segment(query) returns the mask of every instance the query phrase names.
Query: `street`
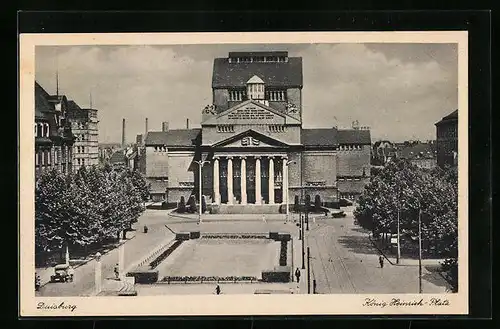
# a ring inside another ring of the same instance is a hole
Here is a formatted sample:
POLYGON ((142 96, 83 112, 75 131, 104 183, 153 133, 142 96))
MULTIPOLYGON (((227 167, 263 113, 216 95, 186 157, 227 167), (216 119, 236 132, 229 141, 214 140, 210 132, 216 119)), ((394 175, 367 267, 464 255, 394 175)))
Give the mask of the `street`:
MULTIPOLYGON (((374 248, 365 230, 354 224, 352 213, 346 211, 347 217, 341 218, 318 219, 315 224, 310 221, 310 229, 306 234, 306 241, 310 248, 311 258, 311 280, 316 279, 318 293, 326 294, 335 293, 347 294, 364 293, 418 293, 418 266, 409 265, 405 266, 392 265, 384 258, 384 267, 380 269, 378 249, 374 248)), ((448 285, 438 272, 431 271, 429 266, 424 266, 422 273, 422 284, 424 293, 442 293, 446 291, 448 285)))

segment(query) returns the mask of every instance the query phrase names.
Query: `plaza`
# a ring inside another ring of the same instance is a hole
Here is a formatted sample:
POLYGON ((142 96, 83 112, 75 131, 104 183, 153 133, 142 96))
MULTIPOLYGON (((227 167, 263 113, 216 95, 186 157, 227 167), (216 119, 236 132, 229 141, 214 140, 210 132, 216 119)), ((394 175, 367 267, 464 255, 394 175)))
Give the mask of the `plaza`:
MULTIPOLYGON (((413 264, 401 262, 405 265, 393 265, 387 261, 383 269, 378 266, 379 251, 372 245, 366 232, 354 224, 352 211, 346 210, 347 216, 343 218, 325 218, 320 215, 309 223, 309 231, 305 231, 305 248, 310 247, 310 272, 312 292, 312 281, 316 280, 316 294, 387 293, 418 293, 418 267, 413 264)), ((169 216, 168 211, 156 210, 146 210, 135 227, 135 235, 124 243, 124 269, 130 269, 138 262, 167 240, 175 239, 175 235, 165 228, 165 224, 175 232, 198 230, 205 233, 261 233, 273 231, 286 232, 292 234, 294 268, 301 269, 301 282, 277 283, 254 282, 250 283, 219 283, 223 294, 253 294, 257 291, 265 290, 283 293, 307 293, 307 258, 302 270, 301 240, 299 240, 299 230, 294 222, 285 223, 283 215, 268 216, 266 223, 254 215, 206 215, 203 222, 199 223, 194 216, 182 218, 169 216), (139 229, 145 225, 149 226, 148 234, 139 229)), ((252 242, 247 246, 244 241, 227 240, 223 243, 201 240, 189 241, 175 251, 159 266, 160 276, 171 275, 199 275, 208 276, 259 275, 259 271, 275 263, 276 255, 267 248, 265 242, 252 242)), ((40 296, 95 296, 95 259, 75 269, 74 283, 45 283, 36 294, 40 296)), ((159 282, 155 284, 134 284, 137 295, 190 294, 214 294, 216 282, 175 283, 171 284, 159 282)), ((449 286, 433 265, 424 260, 423 275, 423 293, 442 293, 447 291, 449 286)), ((113 275, 113 268, 119 258, 118 250, 114 249, 101 257, 103 288, 113 275)))

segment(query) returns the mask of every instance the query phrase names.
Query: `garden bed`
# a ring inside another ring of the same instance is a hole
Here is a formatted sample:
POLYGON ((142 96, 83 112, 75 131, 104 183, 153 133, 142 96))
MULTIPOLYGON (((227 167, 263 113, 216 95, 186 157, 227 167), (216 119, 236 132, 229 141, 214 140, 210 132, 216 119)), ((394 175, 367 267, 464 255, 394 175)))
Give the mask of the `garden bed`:
POLYGON ((165 276, 160 282, 173 283, 204 283, 208 282, 225 283, 235 283, 248 282, 252 283, 255 282, 259 282, 258 278, 254 276, 226 276, 222 277, 218 276, 165 276))

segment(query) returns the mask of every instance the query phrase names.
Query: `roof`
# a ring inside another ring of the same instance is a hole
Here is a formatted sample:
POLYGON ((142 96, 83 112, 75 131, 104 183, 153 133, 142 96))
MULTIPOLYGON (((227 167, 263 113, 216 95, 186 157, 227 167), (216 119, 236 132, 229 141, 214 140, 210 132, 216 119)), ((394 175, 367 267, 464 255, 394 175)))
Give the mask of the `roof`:
POLYGON ((216 58, 214 61, 212 83, 212 88, 242 87, 246 86, 246 82, 254 75, 259 76, 267 86, 274 87, 302 87, 303 83, 302 64, 302 57, 292 57, 286 62, 264 62, 242 63, 229 63, 228 58, 216 58))
POLYGON ((114 152, 108 161, 112 164, 125 163, 126 161, 126 159, 123 150, 119 150, 115 152, 114 152))
POLYGON ((148 132, 145 141, 145 145, 164 145, 168 147, 189 147, 194 145, 194 141, 200 134, 202 129, 197 128, 193 129, 184 129, 170 130, 163 132, 148 132))
POLYGON ((78 104, 74 101, 72 100, 68 100, 68 110, 81 110, 81 109, 78 104))
POLYGON ((50 96, 35 80, 35 118, 47 119, 46 114, 47 113, 53 113, 55 110, 54 105, 50 102, 49 101, 50 96))
POLYGON ((435 157, 436 148, 435 144, 425 143, 415 143, 415 144, 403 147, 397 151, 398 156, 405 159, 424 158, 431 158, 435 157))
POLYGON ((370 130, 348 129, 344 130, 338 130, 337 137, 338 144, 370 144, 371 146, 371 141, 370 130))
POLYGON ((444 117, 438 122, 434 125, 439 125, 444 123, 458 120, 458 109, 456 110, 444 117))
POLYGON ((333 128, 326 128, 324 129, 302 129, 301 136, 301 143, 306 146, 337 146, 337 129, 333 128))
POLYGON ((233 58, 234 57, 241 57, 248 56, 246 57, 259 56, 288 56, 288 52, 286 51, 267 51, 263 52, 229 52, 229 57, 233 58))
POLYGON ((265 82, 259 77, 255 75, 247 81, 247 84, 261 84, 265 82))

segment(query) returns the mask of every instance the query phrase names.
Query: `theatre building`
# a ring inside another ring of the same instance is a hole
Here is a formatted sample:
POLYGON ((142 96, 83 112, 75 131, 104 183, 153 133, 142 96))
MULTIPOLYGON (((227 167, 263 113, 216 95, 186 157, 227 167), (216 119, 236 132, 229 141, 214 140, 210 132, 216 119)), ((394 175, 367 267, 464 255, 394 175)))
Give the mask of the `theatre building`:
MULTIPOLYGON (((288 196, 288 201, 293 204, 296 195, 302 200, 308 193, 313 201, 318 194, 323 202, 334 202, 340 197, 355 198, 362 192, 370 177, 370 159, 371 139, 369 129, 346 129, 328 128, 306 129, 302 127, 302 113, 308 109, 302 102, 302 57, 289 57, 287 52, 251 52, 247 53, 230 53, 227 58, 214 59, 212 83, 213 102, 201 109, 201 128, 169 129, 148 132, 145 139, 144 166, 145 175, 154 186, 163 186, 157 191, 151 191, 156 198, 165 198, 167 202, 179 202, 181 195, 188 199, 192 194, 198 198, 199 166, 202 162, 202 192, 208 203, 220 204, 221 212, 240 212, 250 209, 275 212, 288 196)), ((333 108, 322 113, 332 116, 333 108)))

